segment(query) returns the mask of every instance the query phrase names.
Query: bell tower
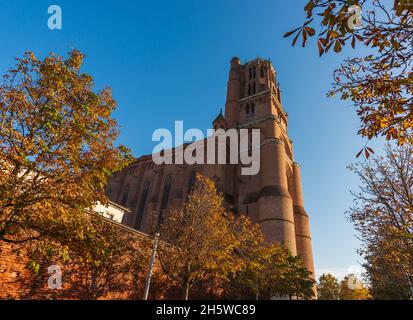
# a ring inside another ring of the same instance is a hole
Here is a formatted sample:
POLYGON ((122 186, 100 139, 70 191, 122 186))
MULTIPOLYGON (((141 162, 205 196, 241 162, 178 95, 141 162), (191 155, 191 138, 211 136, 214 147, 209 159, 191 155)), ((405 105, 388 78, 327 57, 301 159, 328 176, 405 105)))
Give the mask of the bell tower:
POLYGON ((260 172, 255 176, 242 176, 239 169, 234 178, 234 194, 237 201, 236 206, 238 212, 242 212, 250 216, 253 221, 260 224, 265 238, 269 242, 278 241, 287 247, 293 255, 301 255, 307 269, 314 273, 311 239, 308 216, 304 208, 301 183, 300 166, 294 161, 293 150, 293 144, 288 134, 288 115, 283 108, 281 100, 281 91, 277 81, 277 75, 271 61, 258 58, 241 65, 239 58, 235 57, 231 61, 229 76, 225 114, 225 118, 228 128, 245 129, 260 129, 260 172))

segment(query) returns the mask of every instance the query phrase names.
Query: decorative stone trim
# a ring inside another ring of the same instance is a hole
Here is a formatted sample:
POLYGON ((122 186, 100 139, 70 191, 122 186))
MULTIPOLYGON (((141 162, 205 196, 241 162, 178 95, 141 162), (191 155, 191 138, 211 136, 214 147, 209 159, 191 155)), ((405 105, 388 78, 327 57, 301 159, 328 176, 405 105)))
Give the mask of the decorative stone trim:
POLYGON ((268 221, 282 221, 293 224, 294 226, 294 222, 290 220, 279 218, 267 218, 265 219, 259 220, 259 224, 260 223, 268 221))
POLYGON ((310 240, 313 239, 309 236, 305 235, 296 234, 296 237, 306 238, 310 240))

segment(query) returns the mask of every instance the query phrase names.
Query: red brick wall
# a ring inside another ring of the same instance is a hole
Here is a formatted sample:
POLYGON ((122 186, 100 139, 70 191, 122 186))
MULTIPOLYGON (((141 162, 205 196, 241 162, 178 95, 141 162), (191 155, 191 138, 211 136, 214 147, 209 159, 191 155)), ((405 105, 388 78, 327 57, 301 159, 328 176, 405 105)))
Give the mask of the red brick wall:
MULTIPOLYGON (((121 256, 101 267, 93 267, 80 263, 74 256, 67 264, 60 261, 46 260, 42 263, 37 274, 28 267, 29 260, 27 252, 21 245, 12 244, 0 240, 0 299, 142 299, 149 261, 150 252, 146 253, 140 261, 131 260, 128 255, 121 256), (62 289, 49 289, 48 280, 51 275, 46 271, 50 265, 58 265, 62 271, 62 289)), ((162 273, 159 265, 155 265, 152 284, 149 298, 156 299, 171 298, 176 297, 176 290, 170 287, 169 282, 162 273)), ((127 234, 132 247, 138 248, 142 241, 148 241, 149 237, 125 227, 119 226, 127 234)))
POLYGON ((113 291, 102 292, 102 288, 96 289, 91 284, 91 270, 86 267, 81 267, 74 261, 67 263, 48 261, 41 264, 40 272, 37 274, 28 268, 28 264, 29 260, 24 249, 16 250, 20 247, 0 241, 0 299, 127 299, 138 298, 144 279, 139 279, 138 283, 132 283, 132 277, 129 277, 130 281, 123 286, 116 288, 117 281, 112 281, 113 285, 111 288, 109 282, 108 287, 113 291), (47 268, 54 264, 58 265, 62 271, 62 289, 48 289, 48 280, 51 275, 47 273, 47 268))
MULTIPOLYGON (((143 254, 133 258, 124 253, 100 267, 93 267, 81 263, 76 256, 71 256, 71 260, 67 262, 48 260, 44 260, 37 274, 28 267, 30 260, 26 249, 20 245, 13 244, 0 240, 0 299, 138 299, 142 299, 147 275, 152 246, 149 237, 144 234, 124 226, 117 224, 130 245, 134 252, 139 249, 143 254), (58 265, 62 272, 62 289, 49 289, 48 280, 51 275, 46 271, 50 265, 58 265)), ((163 272, 156 259, 149 295, 149 299, 180 299, 182 295, 182 289, 173 286, 171 281, 163 272)), ((217 291, 210 289, 216 285, 205 283, 191 289, 191 299, 204 299, 217 298, 217 291)))
POLYGON ((13 252, 13 250, 17 249, 16 246, 0 241, 0 298, 4 299, 23 298, 30 294, 32 287, 37 286, 40 281, 40 279, 29 271, 26 267, 28 260, 27 256, 21 252, 13 252))

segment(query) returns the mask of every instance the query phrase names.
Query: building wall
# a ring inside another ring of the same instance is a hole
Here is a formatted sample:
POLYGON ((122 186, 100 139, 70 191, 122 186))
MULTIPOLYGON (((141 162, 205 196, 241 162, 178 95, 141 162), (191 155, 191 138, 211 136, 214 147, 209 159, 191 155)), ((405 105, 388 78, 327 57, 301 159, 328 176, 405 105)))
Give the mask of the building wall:
POLYGON ((107 205, 103 205, 103 204, 99 202, 93 207, 92 211, 97 213, 110 220, 120 223, 125 219, 126 219, 125 215, 130 214, 130 210, 126 208, 120 206, 110 201, 107 205))
MULTIPOLYGON (((69 253, 71 261, 63 261, 55 257, 48 258, 41 261, 39 270, 36 272, 28 267, 30 260, 28 248, 21 244, 13 244, 0 240, 0 300, 9 299, 17 300, 74 299, 142 299, 146 281, 151 251, 147 250, 148 244, 152 240, 146 235, 123 226, 118 225, 133 250, 141 250, 145 247, 146 256, 143 261, 135 261, 126 253, 116 257, 116 262, 107 263, 102 266, 94 266, 80 261, 74 253, 69 253), (62 288, 50 288, 48 283, 50 275, 47 268, 53 265, 61 267, 62 283, 62 288)), ((162 271, 157 259, 154 267, 149 299, 178 299, 181 295, 179 290, 171 285, 162 271)))
MULTIPOLYGON (((288 116, 283 108, 276 72, 270 61, 258 58, 243 65, 238 58, 233 58, 231 62, 227 87, 227 95, 224 115, 220 113, 212 123, 214 129, 260 129, 260 172, 253 176, 243 176, 239 165, 166 164, 155 165, 150 155, 141 157, 114 177, 107 186, 107 192, 110 200, 130 209, 132 214, 126 216, 122 223, 147 233, 153 232, 169 209, 182 206, 189 191, 194 172, 198 172, 215 180, 218 190, 223 192, 226 206, 238 214, 248 215, 255 222, 260 223, 265 239, 270 242, 277 241, 285 245, 292 253, 302 256, 306 266, 310 271, 314 271, 309 220, 303 204, 301 184, 300 167, 294 160, 293 143, 288 134, 288 116)), ((171 151, 174 155, 179 150, 175 149, 171 151)), ((196 143, 206 145, 204 140, 196 143)), ((191 146, 183 145, 184 150, 191 146)))

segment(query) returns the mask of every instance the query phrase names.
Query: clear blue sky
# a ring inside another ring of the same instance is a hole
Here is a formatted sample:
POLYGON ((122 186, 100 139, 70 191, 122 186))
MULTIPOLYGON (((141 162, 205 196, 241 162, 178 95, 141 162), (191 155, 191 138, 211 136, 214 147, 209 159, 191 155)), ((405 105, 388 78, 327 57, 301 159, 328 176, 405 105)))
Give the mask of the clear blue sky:
POLYGON ((291 47, 290 40, 283 39, 283 34, 303 22, 303 7, 306 1, 238 0, 96 1, 31 1, 0 0, 0 72, 3 73, 14 64, 14 58, 22 55, 25 50, 31 50, 41 57, 51 51, 64 55, 72 48, 77 48, 87 55, 84 70, 95 76, 96 88, 111 86, 119 107, 114 115, 122 127, 119 142, 132 148, 135 155, 150 153, 155 144, 150 138, 156 128, 173 128, 174 120, 184 120, 185 130, 192 127, 207 130, 225 101, 229 61, 233 56, 238 56, 244 61, 257 57, 270 58, 278 72, 278 79, 281 85, 284 107, 289 114, 289 133, 294 142, 295 159, 301 164, 305 205, 310 217, 317 274, 329 270, 339 275, 361 261, 356 252, 359 242, 355 239, 353 227, 346 220, 344 213, 353 202, 349 189, 356 189, 358 179, 346 169, 365 142, 355 135, 359 124, 351 104, 332 99, 327 99, 325 95, 332 81, 331 73, 346 55, 354 53, 349 49, 338 55, 329 55, 320 59, 314 45, 305 48, 291 47), (63 13, 63 29, 51 31, 47 27, 47 7, 52 4, 61 5, 63 13))

